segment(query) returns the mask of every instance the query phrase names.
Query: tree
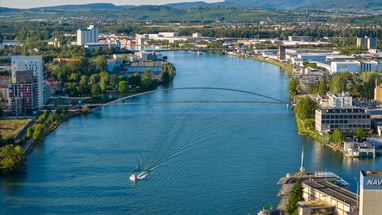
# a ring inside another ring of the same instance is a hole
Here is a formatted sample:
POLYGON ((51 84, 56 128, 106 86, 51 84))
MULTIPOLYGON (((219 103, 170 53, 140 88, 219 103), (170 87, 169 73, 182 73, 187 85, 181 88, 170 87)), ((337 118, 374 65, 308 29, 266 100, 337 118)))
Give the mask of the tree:
POLYGON ((99 71, 103 71, 105 69, 107 62, 107 61, 105 57, 106 56, 100 55, 98 56, 97 56, 96 60, 97 68, 99 71))
POLYGON ((290 78, 288 88, 289 93, 291 97, 293 97, 299 93, 299 85, 297 80, 293 78, 290 78))
POLYGON ((297 103, 295 109, 297 115, 300 119, 304 120, 310 118, 314 118, 315 116, 315 111, 318 107, 318 106, 317 102, 313 100, 308 96, 303 96, 305 97, 300 98, 297 103))
POLYGON ((13 147, 13 145, 11 144, 9 144, 2 147, 0 153, 0 157, 2 157, 1 163, 0 163, 2 167, 8 169, 9 171, 13 171, 22 167, 23 167, 26 157, 23 152, 22 148, 19 146, 13 147))
POLYGON ((92 84, 91 87, 91 94, 94 95, 99 95, 101 92, 101 90, 98 84, 92 84))
POLYGON ((330 140, 335 143, 336 146, 338 146, 344 141, 345 137, 345 136, 339 128, 336 128, 329 136, 330 140))
POLYGON ((132 87, 136 88, 134 87, 139 87, 141 84, 141 78, 139 74, 140 73, 135 73, 131 75, 128 78, 128 82, 132 87))
POLYGON ((367 135, 367 132, 362 128, 356 128, 353 134, 353 137, 356 138, 362 139, 366 139, 367 135))
POLYGON ((287 203, 286 208, 287 213, 293 215, 298 213, 297 208, 297 204, 299 201, 303 201, 303 195, 302 197, 303 191, 302 193, 302 188, 300 180, 297 180, 295 184, 294 184, 287 203))
POLYGON ((120 93, 124 93, 127 92, 128 88, 128 82, 123 80, 121 81, 120 81, 118 85, 118 89, 120 93))

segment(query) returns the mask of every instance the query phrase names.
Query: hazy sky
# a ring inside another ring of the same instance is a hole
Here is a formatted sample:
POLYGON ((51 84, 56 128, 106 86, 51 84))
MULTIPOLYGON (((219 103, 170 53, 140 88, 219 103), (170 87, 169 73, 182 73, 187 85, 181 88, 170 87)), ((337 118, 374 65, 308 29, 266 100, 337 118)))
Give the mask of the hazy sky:
MULTIPOLYGON (((203 1, 201 0, 0 0, 0 7, 19 8, 30 8, 48 6, 64 5, 71 4, 78 4, 99 3, 112 3, 116 5, 158 5, 170 3, 185 2, 190 2, 203 1)), ((224 0, 203 0, 207 3, 223 1, 224 0)))

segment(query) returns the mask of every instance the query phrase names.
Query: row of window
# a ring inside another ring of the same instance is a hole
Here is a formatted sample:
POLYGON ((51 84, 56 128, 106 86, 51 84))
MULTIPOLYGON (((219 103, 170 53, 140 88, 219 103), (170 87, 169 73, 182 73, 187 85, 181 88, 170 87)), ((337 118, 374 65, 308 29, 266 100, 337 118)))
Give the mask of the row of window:
POLYGON ((370 129, 370 125, 349 125, 345 126, 341 125, 343 126, 337 125, 330 125, 330 129, 333 130, 336 128, 351 129, 361 128, 366 129, 370 129))
POLYGON ((353 115, 349 114, 349 115, 347 114, 343 114, 345 115, 322 115, 322 119, 367 119, 365 118, 369 119, 370 117, 370 115, 364 115, 366 114, 359 115, 361 114, 353 115))
MULTIPOLYGON (((345 124, 349 123, 348 120, 322 120, 321 123, 324 124, 345 124)), ((364 122, 371 122, 369 121, 365 121, 367 120, 363 121, 364 122)), ((360 123, 359 120, 358 123, 360 123)))

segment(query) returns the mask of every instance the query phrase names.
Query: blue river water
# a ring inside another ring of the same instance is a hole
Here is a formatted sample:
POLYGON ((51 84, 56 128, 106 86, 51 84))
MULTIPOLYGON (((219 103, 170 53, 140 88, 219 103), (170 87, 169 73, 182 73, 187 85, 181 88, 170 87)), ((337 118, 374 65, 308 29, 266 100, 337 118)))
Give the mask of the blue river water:
MULTIPOLYGON (((307 171, 333 171, 351 184, 350 189, 355 192, 360 169, 381 170, 381 158, 363 160, 344 158, 341 153, 335 152, 308 138, 297 134, 293 112, 283 104, 267 103, 270 99, 246 93, 209 89, 159 91, 149 95, 137 97, 132 101, 148 102, 144 104, 121 103, 108 106, 86 116, 73 117, 62 124, 28 155, 27 174, 0 178, 0 214, 256 214, 263 203, 278 205, 278 179, 288 172, 299 171, 302 145, 305 152, 305 167, 307 171), (129 176, 138 168, 150 171, 146 178, 135 183, 129 182, 129 176)), ((252 60, 235 57, 205 54, 200 57, 191 52, 166 52, 169 62, 175 63, 177 74, 170 88, 196 87, 210 87, 235 89, 267 95, 288 102, 287 86, 288 76, 276 66, 252 60)))

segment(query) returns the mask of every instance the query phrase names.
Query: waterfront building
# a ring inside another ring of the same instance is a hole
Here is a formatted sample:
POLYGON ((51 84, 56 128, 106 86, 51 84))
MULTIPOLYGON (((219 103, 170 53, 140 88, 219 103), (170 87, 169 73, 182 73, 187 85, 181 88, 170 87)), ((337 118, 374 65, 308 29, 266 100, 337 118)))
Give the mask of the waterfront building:
POLYGON ((98 43, 99 28, 97 26, 93 25, 88 25, 90 26, 86 29, 78 29, 77 32, 77 45, 81 45, 80 46, 84 45, 88 43, 98 43))
POLYGON ((382 171, 361 171, 360 174, 360 208, 359 215, 380 215, 382 210, 382 206, 381 202, 382 196, 382 171))
POLYGON ((11 79, 10 83, 8 87, 9 100, 8 107, 11 112, 15 110, 14 114, 20 114, 20 105, 22 106, 21 111, 23 113, 29 113, 43 107, 44 103, 43 82, 43 69, 42 56, 11 56, 11 79))
POLYGON ((345 141, 344 144, 344 155, 348 157, 368 158, 374 158, 376 155, 376 149, 375 145, 372 144, 367 142, 360 142, 362 143, 355 141, 345 141))
POLYGON ((154 78, 158 78, 161 76, 162 72, 163 66, 165 62, 159 61, 149 62, 151 61, 146 62, 140 61, 138 62, 133 62, 129 64, 128 65, 128 69, 127 74, 130 75, 135 73, 139 73, 141 77, 143 76, 144 72, 146 69, 150 69, 152 77, 154 78))
MULTIPOLYGON (((315 208, 310 208, 309 212, 313 211, 319 211, 322 209, 329 210, 329 212, 332 212, 332 208, 330 206, 335 206, 335 213, 328 213, 330 214, 347 215, 354 214, 358 214, 358 195, 346 189, 326 180, 306 180, 302 182, 303 196, 304 201, 317 201, 327 203, 322 206, 315 205, 315 208)), ((299 203, 299 205, 306 205, 306 203, 299 203)), ((303 211, 300 208, 299 211, 303 211)), ((321 211, 320 214, 324 214, 321 211)), ((311 214, 310 212, 305 214, 311 214)))
POLYGON ((15 75, 15 81, 9 84, 8 87, 9 102, 8 103, 8 109, 11 115, 18 116, 24 114, 32 114, 38 107, 38 94, 37 79, 33 75, 33 70, 27 70, 25 71, 17 71, 15 75))
POLYGON ((322 134, 331 132, 335 129, 338 128, 346 132, 353 131, 357 128, 362 128, 368 131, 371 127, 371 123, 370 112, 366 109, 361 108, 357 107, 351 107, 347 108, 323 108, 315 110, 315 127, 318 132, 322 134))

